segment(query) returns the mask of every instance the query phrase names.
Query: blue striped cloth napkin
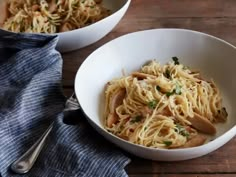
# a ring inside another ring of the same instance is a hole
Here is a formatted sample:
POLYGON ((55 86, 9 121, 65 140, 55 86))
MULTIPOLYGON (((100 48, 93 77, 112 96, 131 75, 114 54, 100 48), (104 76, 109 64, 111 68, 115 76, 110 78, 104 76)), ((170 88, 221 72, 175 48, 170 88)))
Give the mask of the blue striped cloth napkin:
POLYGON ((66 114, 63 113, 65 98, 62 93, 61 85, 62 67, 62 59, 60 53, 54 50, 58 40, 57 36, 50 35, 22 34, 16 34, 0 30, 0 176, 5 177, 13 177, 17 176, 30 177, 104 177, 128 176, 123 168, 129 163, 129 159, 122 154, 119 149, 105 140, 93 130, 84 117, 81 111, 72 111, 66 114), (45 131, 52 121, 56 121, 53 129, 47 140, 47 144, 43 149, 33 168, 26 175, 18 175, 13 173, 9 168, 10 164, 25 152, 45 131), (69 120, 78 120, 76 124, 71 125, 64 122, 74 122, 69 120))

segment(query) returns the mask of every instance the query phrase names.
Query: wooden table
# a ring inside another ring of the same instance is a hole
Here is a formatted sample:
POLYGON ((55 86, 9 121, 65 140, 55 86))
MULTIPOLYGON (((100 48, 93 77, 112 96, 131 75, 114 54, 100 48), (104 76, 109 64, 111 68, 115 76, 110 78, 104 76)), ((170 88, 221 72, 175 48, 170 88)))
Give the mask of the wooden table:
MULTIPOLYGON (((74 78, 77 70, 86 57, 93 51, 105 43, 124 34, 131 32, 155 28, 183 28, 195 30, 207 33, 216 36, 236 45, 236 0, 132 0, 132 1, 127 13, 113 31, 100 41, 94 44, 82 49, 68 53, 63 54, 64 63, 63 74, 63 86, 66 95, 69 95, 73 90, 74 78)), ((235 138, 219 149, 205 156, 196 159, 178 162, 157 162, 141 159, 128 154, 132 161, 126 168, 127 173, 132 177, 198 177, 236 177, 236 138, 235 138)))

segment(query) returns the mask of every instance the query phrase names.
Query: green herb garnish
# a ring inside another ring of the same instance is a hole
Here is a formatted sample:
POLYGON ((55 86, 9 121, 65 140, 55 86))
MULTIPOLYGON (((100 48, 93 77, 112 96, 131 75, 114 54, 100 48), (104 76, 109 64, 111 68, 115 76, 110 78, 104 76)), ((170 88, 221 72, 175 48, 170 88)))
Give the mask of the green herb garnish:
POLYGON ((154 109, 156 107, 157 103, 157 101, 155 100, 148 102, 148 107, 152 109, 154 109))
POLYGON ((181 95, 182 91, 181 93, 181 87, 177 82, 176 84, 176 88, 171 92, 167 92, 166 94, 168 97, 174 94, 181 95))
POLYGON ((160 86, 156 86, 156 90, 161 91, 161 90, 160 86))
POLYGON ((189 137, 189 133, 185 130, 185 131, 180 132, 180 134, 186 137, 189 137))
POLYGON ((189 132, 182 126, 180 124, 176 124, 176 131, 180 134, 186 137, 190 136, 189 135, 189 132))
POLYGON ((178 95, 182 94, 181 93, 181 87, 177 82, 176 84, 175 93, 178 95))
POLYGON ((167 97, 168 97, 174 94, 175 92, 175 90, 171 91, 173 92, 168 92, 166 93, 167 97))
POLYGON ((130 121, 132 123, 140 122, 141 121, 143 117, 140 115, 137 116, 130 121))
POLYGON ((163 143, 167 146, 168 146, 172 145, 172 141, 163 141, 163 143))
POLYGON ((167 69, 164 74, 165 77, 169 79, 173 79, 171 77, 171 74, 169 70, 167 69))
POLYGON ((172 57, 172 61, 173 60, 175 65, 179 65, 180 64, 178 60, 180 60, 176 57, 172 57))

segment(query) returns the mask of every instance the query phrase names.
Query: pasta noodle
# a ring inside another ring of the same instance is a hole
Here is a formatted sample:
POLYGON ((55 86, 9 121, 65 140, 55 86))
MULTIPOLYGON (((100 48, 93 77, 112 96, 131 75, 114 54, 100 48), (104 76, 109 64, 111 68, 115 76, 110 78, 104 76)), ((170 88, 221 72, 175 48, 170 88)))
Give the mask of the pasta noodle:
POLYGON ((106 85, 105 94, 105 128, 110 132, 130 142, 148 147, 159 148, 184 148, 198 146, 202 144, 206 141, 206 134, 212 135, 216 133, 215 123, 226 121, 227 117, 226 109, 222 105, 222 99, 219 90, 213 80, 207 81, 203 79, 199 72, 193 71, 178 62, 178 57, 173 57, 173 61, 162 66, 154 60, 142 67, 140 71, 134 72, 131 75, 112 80, 106 85))
POLYGON ((110 15, 110 10, 104 8, 101 4, 101 0, 7 0, 7 12, 8 16, 5 20, 2 26, 3 29, 15 32, 43 33, 51 33, 62 32, 77 29, 89 25, 98 21, 110 15))

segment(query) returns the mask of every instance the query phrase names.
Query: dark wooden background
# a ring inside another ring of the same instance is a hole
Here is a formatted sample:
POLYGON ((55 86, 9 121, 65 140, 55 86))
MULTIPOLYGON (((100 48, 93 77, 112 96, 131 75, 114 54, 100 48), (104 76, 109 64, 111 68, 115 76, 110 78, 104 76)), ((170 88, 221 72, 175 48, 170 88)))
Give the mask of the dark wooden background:
MULTIPOLYGON (((77 70, 86 57, 92 52, 105 43, 113 39, 125 34, 136 31, 157 28, 182 28, 195 30, 216 36, 236 45, 236 0, 132 0, 131 4, 127 12, 123 18, 113 31, 96 43, 85 48, 71 52, 62 54, 64 63, 63 68, 63 85, 65 94, 69 95, 73 92, 74 82, 74 78, 77 70)), ((205 156, 191 160, 176 162, 157 162, 138 158, 128 154, 132 161, 126 168, 127 173, 132 177, 214 177, 236 177, 236 138, 235 138, 219 149, 205 156)))

